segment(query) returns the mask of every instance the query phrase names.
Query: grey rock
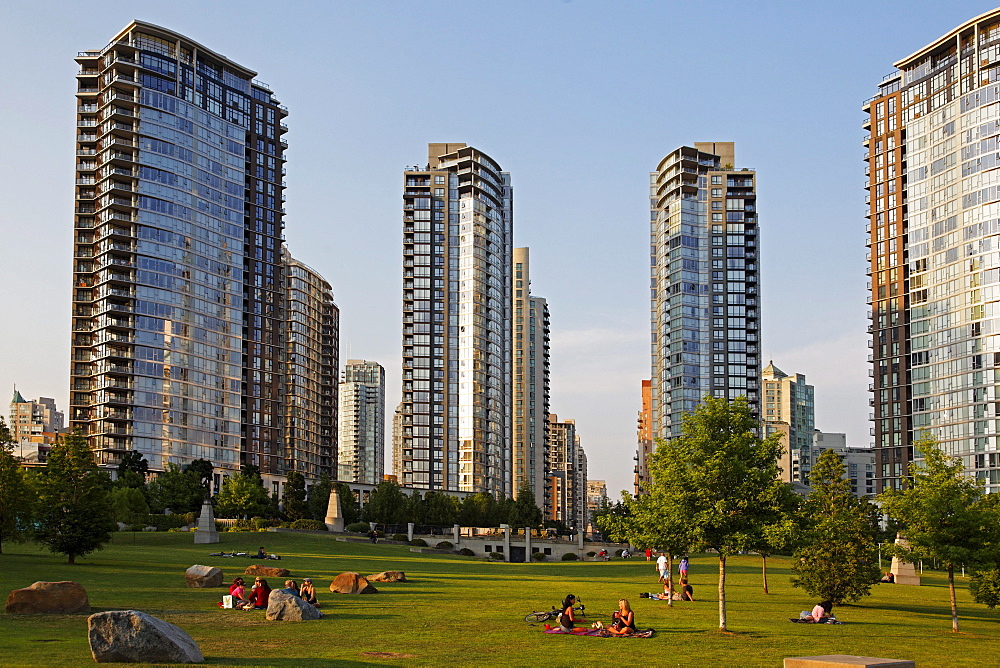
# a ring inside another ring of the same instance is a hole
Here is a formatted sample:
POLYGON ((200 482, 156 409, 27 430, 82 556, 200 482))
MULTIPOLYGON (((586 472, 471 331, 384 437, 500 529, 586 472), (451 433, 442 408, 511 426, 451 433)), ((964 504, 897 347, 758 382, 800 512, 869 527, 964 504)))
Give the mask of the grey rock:
POLYGON ((265 615, 267 620, 274 621, 303 621, 320 619, 323 615, 318 609, 296 596, 280 590, 273 590, 270 595, 265 615))
POLYGON ((115 662, 122 663, 199 663, 204 661, 204 657, 198 646, 185 631, 174 625, 140 611, 125 610, 97 613, 88 617, 88 634, 91 651, 95 661, 101 663, 115 662))
POLYGON ((186 570, 185 575, 185 579, 188 587, 195 588, 202 588, 222 586, 224 578, 223 572, 219 568, 203 565, 193 565, 186 570))

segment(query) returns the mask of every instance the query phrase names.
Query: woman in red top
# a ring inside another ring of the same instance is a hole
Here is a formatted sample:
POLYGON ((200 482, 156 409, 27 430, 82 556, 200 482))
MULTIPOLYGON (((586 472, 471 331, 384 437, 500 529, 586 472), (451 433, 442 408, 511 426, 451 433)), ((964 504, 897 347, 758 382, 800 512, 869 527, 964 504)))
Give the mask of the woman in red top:
POLYGON ((271 589, 265 579, 258 577, 251 592, 250 600, 252 609, 267 609, 271 589))

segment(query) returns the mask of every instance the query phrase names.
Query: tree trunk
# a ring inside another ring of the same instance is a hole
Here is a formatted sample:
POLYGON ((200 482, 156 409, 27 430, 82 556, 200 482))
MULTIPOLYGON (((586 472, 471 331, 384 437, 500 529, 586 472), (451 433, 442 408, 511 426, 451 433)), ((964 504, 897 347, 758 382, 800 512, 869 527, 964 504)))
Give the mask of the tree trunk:
POLYGON ((764 594, 769 594, 768 588, 767 575, 767 555, 762 555, 762 564, 763 586, 763 590, 764 594))
POLYGON ((725 577, 726 557, 720 550, 719 563, 719 583, 718 587, 719 601, 719 631, 727 631, 726 618, 725 585, 725 577))
POLYGON ((666 583, 668 587, 668 607, 673 607, 673 586, 672 579, 673 557, 672 553, 668 552, 667 556, 668 574, 666 583))
POLYGON ((73 564, 75 564, 75 555, 71 554, 69 555, 68 556, 68 563, 72 565, 73 564))
POLYGON ((953 565, 949 563, 947 568, 948 574, 952 620, 952 631, 957 633, 959 630, 956 598, 954 578, 954 569, 953 565))

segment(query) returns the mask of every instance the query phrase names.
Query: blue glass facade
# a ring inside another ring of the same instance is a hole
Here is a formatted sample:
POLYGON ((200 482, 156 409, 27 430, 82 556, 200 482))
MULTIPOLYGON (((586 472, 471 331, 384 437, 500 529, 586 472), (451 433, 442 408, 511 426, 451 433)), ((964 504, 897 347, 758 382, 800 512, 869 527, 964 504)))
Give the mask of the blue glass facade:
POLYGON ((252 463, 266 473, 281 474, 287 466, 282 437, 284 334, 281 248, 283 217, 284 110, 265 85, 253 81, 253 72, 175 33, 137 21, 125 29, 103 50, 79 54, 77 197, 71 426, 88 436, 107 463, 131 448, 143 453, 154 470, 204 457, 225 470, 252 463))

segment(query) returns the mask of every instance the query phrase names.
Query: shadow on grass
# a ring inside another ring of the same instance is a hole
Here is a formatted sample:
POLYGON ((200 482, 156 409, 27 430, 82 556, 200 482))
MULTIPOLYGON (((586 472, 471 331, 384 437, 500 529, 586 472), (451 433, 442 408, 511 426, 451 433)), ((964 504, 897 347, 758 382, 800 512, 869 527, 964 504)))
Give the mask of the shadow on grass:
POLYGON ((255 665, 270 666, 328 666, 332 665, 341 666, 366 666, 379 665, 384 662, 353 661, 340 659, 336 660, 316 658, 302 658, 298 657, 286 658, 267 657, 269 658, 206 656, 206 662, 224 665, 244 665, 251 666, 255 665))

